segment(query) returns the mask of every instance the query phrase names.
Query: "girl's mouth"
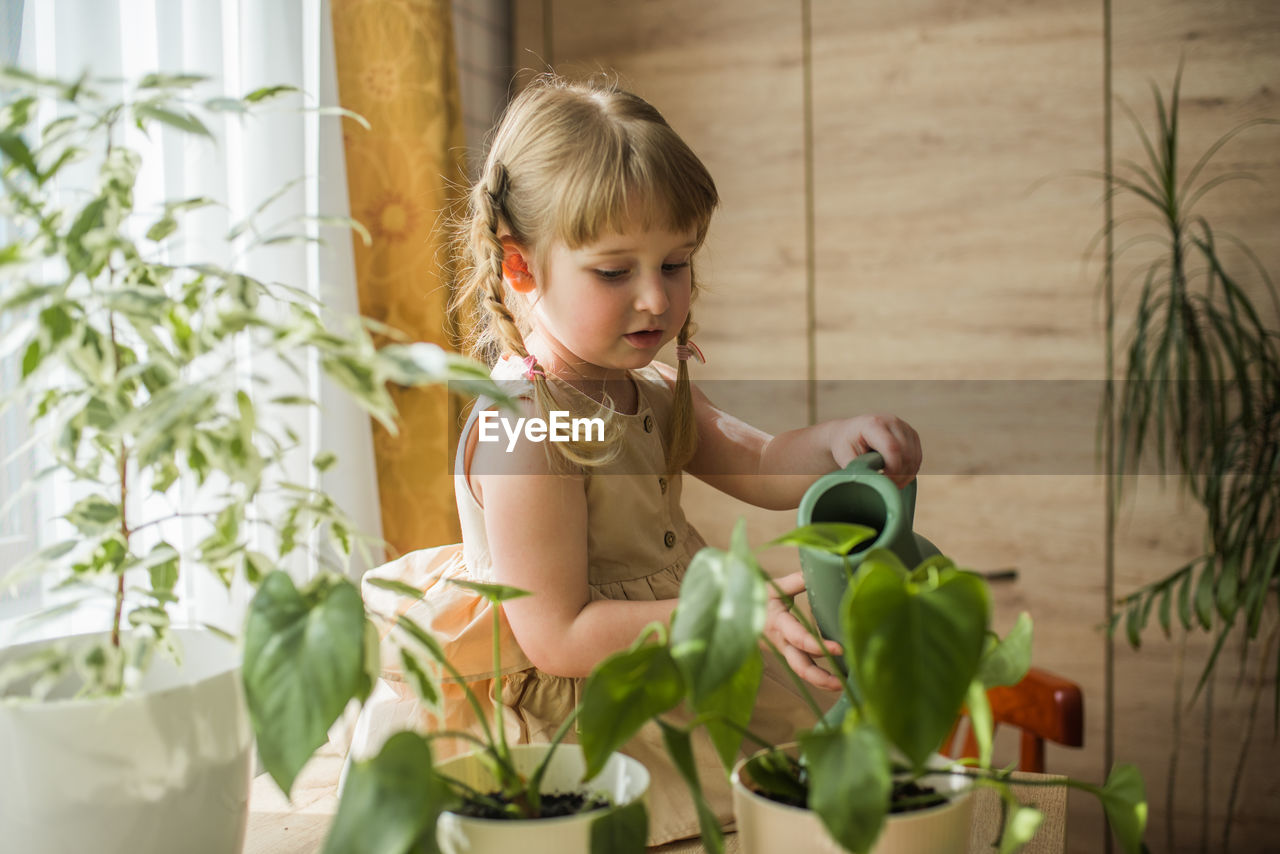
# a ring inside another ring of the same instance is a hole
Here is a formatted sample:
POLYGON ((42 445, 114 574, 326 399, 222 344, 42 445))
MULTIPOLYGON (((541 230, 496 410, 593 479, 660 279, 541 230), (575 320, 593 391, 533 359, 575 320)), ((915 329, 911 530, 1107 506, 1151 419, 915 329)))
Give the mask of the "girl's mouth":
POLYGON ((660 345, 663 333, 661 329, 656 329, 630 333, 623 337, 634 346, 641 349, 648 349, 656 347, 660 345))

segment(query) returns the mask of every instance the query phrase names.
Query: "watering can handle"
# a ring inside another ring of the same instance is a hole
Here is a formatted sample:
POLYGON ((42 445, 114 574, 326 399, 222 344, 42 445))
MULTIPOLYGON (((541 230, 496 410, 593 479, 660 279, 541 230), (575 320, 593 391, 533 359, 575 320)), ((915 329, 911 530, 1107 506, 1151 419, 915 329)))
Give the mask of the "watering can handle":
POLYGON ((878 472, 883 471, 885 465, 883 457, 881 453, 877 451, 870 451, 856 457, 845 467, 844 471, 852 473, 857 471, 878 472))

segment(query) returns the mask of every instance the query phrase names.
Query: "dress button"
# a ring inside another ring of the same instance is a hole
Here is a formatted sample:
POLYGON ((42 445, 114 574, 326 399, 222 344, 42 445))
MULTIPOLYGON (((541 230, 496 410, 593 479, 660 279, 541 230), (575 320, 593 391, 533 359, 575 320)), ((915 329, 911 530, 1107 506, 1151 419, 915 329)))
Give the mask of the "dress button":
POLYGON ((660 477, 658 481, 660 488, 661 494, 666 494, 668 486, 668 480, 664 477, 660 477))
POLYGON ((670 548, 674 547, 676 540, 676 534, 672 531, 667 531, 664 536, 664 542, 666 547, 670 548))
POLYGON ((643 422, 643 428, 646 433, 651 433, 653 429, 653 419, 651 415, 645 415, 643 422))

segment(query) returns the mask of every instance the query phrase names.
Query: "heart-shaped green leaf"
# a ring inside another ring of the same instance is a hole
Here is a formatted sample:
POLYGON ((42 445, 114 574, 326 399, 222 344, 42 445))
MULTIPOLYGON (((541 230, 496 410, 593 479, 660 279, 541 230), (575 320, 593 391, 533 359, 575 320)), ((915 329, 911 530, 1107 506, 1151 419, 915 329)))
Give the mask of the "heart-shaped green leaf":
POLYGON ((1148 816, 1144 779, 1134 764, 1122 763, 1114 766, 1099 794, 1108 821, 1126 854, 1141 854, 1143 847, 1142 841, 1148 816))
POLYGON ((919 770, 938 747, 960 711, 969 685, 978 673, 990 616, 990 598, 984 581, 972 574, 948 568, 931 574, 922 584, 900 575, 891 561, 879 561, 880 549, 869 554, 857 579, 851 584, 842 604, 846 657, 862 691, 866 715, 919 770))
POLYGON ((592 821, 590 831, 590 854, 645 854, 648 829, 648 814, 642 799, 629 804, 607 810, 592 821))
POLYGON ((695 803, 696 810, 698 815, 703 846, 712 854, 722 854, 724 847, 723 833, 718 820, 706 800, 699 780, 689 732, 659 720, 664 742, 668 753, 685 782, 695 803))
POLYGON ((428 742, 418 733, 403 731, 392 736, 375 758, 352 765, 346 780, 337 813, 323 849, 324 854, 434 854, 438 851, 435 838, 435 827, 440 812, 457 804, 457 799, 433 769, 432 756, 428 742))
POLYGON ((532 595, 529 591, 506 585, 477 582, 472 582, 455 579, 446 579, 450 583, 477 593, 494 604, 499 604, 504 601, 532 595))
POLYGON ((817 814, 832 837, 849 851, 868 851, 879 835, 889 808, 892 782, 888 752, 881 733, 869 724, 855 724, 851 716, 839 728, 814 731, 801 737, 802 756, 809 773, 808 807, 817 814))
POLYGON ((252 600, 246 626, 243 677, 248 706, 263 764, 283 791, 289 792, 296 775, 318 747, 326 742, 328 730, 353 697, 365 698, 372 686, 364 664, 366 623, 361 595, 351 582, 332 573, 319 576, 299 591, 286 573, 278 570, 268 575, 252 600))
POLYGON ((798 527, 767 543, 766 547, 782 545, 791 545, 810 548, 839 556, 849 554, 859 544, 875 537, 879 533, 874 529, 861 525, 847 523, 823 522, 798 527))
POLYGON ((683 699, 685 686, 679 670, 665 646, 646 644, 612 655, 596 666, 584 685, 579 706, 579 739, 587 764, 585 779, 590 779, 600 772, 608 758, 628 740, 651 718, 676 706, 683 699))
POLYGON ((986 687, 1017 685, 1025 676, 1031 665, 1033 623, 1028 613, 1023 612, 1019 616, 1014 626, 1005 636, 987 649, 982 658, 980 668, 980 679, 986 687))
POLYGON ((701 702, 737 673, 756 650, 765 619, 767 588, 760 569, 750 551, 744 545, 729 552, 705 547, 694 556, 682 582, 679 603, 671 629, 671 651, 691 688, 695 705, 701 702))
POLYGON ((695 711, 699 714, 709 714, 706 724, 709 735, 726 770, 731 770, 744 737, 744 732, 751 718, 762 678, 764 665, 761 653, 757 649, 733 676, 695 705, 695 711))

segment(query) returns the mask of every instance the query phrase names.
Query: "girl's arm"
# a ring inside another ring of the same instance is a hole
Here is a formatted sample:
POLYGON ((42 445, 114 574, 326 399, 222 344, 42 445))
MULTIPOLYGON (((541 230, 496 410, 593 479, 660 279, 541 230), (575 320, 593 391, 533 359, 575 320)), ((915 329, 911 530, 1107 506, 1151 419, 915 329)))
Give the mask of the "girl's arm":
MULTIPOLYGON (((918 435, 905 421, 890 415, 865 415, 822 423, 773 436, 716 407, 695 385, 691 388, 698 433, 698 448, 687 469, 690 473, 722 491, 751 504, 769 509, 795 509, 809 486, 822 475, 843 467, 856 457, 870 450, 880 451, 885 461, 885 473, 901 487, 912 480, 920 468, 922 454, 918 435)), ((661 362, 652 363, 671 384, 675 379, 675 370, 661 362)))
POLYGON ((629 647, 646 625, 657 620, 667 624, 678 600, 643 601, 591 600, 588 582, 586 494, 582 476, 551 474, 543 445, 521 439, 509 453, 505 435, 499 443, 476 443, 470 467, 472 484, 482 504, 495 581, 520 588, 535 594, 502 603, 511 628, 524 653, 537 668, 554 675, 584 677, 606 656, 629 647))
MULTIPOLYGON (((470 480, 483 506, 486 530, 495 580, 535 594, 502 603, 513 633, 525 654, 537 668, 557 676, 582 677, 607 656, 630 646, 645 626, 655 621, 669 624, 677 599, 651 601, 591 600, 588 582, 586 494, 582 476, 551 474, 541 445, 521 441, 508 453, 505 443, 471 443, 470 480)), ((814 663, 823 652, 771 590, 765 631, 799 675, 823 690, 840 690, 840 681, 814 663)), ((786 594, 795 595, 803 589, 803 579, 798 573, 778 581, 786 594)), ((831 652, 839 654, 839 644, 828 643, 831 652)))

